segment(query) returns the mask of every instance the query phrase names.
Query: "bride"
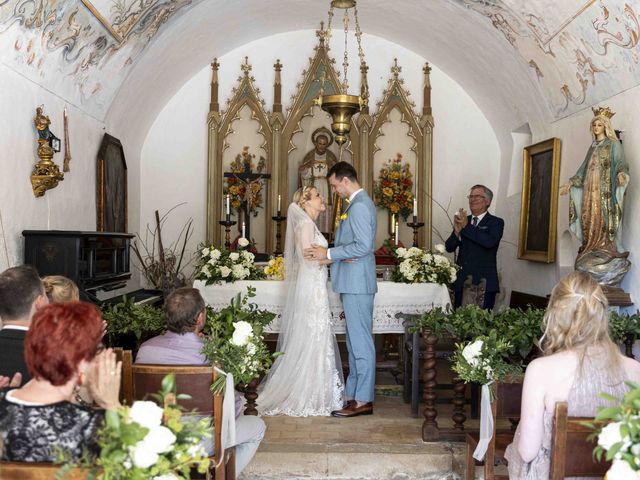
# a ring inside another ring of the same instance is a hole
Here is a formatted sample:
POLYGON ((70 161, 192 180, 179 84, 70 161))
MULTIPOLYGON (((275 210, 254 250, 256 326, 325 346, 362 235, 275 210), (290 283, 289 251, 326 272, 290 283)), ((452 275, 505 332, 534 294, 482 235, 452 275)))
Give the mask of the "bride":
POLYGON ((258 408, 263 415, 316 416, 328 416, 334 410, 342 408, 344 386, 338 349, 330 320, 330 315, 327 285, 327 261, 308 261, 303 258, 303 250, 314 244, 327 246, 327 241, 315 225, 315 220, 326 208, 324 200, 315 187, 307 186, 296 191, 288 209, 284 259, 285 259, 287 296, 282 318, 277 350, 285 353, 276 359, 268 375, 259 387, 258 408))

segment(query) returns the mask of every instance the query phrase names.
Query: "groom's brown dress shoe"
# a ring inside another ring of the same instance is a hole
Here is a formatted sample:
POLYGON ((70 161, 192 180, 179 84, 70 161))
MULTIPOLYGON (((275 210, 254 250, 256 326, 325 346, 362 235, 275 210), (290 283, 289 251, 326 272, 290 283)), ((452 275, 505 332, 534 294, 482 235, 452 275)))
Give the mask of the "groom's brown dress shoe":
POLYGON ((343 409, 345 408, 354 407, 356 404, 357 403, 356 400, 350 399, 352 400, 347 400, 343 405, 343 409))
POLYGON ((373 403, 371 402, 365 404, 358 407, 355 402, 341 410, 331 412, 332 416, 340 418, 346 418, 358 416, 363 415, 369 415, 373 414, 373 403))

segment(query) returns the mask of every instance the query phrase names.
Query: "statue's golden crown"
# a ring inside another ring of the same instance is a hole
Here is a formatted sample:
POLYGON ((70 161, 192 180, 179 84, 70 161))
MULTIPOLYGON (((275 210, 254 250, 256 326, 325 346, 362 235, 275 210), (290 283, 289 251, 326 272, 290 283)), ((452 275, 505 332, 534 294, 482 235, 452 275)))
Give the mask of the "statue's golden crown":
POLYGON ((592 109, 594 116, 603 116, 608 118, 610 119, 616 114, 608 107, 592 107, 592 109))

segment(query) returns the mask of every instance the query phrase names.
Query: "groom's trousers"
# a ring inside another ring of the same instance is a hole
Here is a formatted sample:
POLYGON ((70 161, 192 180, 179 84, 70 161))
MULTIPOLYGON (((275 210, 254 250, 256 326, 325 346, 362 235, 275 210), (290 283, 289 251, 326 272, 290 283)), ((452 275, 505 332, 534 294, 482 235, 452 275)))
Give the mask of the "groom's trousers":
POLYGON ((372 334, 374 294, 354 294, 342 293, 341 298, 346 320, 346 337, 349 356, 349 374, 346 382, 345 395, 361 402, 370 402, 374 401, 375 377, 375 364, 376 354, 372 334))

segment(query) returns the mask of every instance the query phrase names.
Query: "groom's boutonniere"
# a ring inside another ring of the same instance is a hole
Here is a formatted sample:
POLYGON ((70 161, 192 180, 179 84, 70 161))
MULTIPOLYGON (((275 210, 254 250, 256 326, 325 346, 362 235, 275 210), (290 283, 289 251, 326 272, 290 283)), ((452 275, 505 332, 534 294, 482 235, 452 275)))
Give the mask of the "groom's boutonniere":
POLYGON ((344 213, 340 215, 340 218, 339 216, 341 222, 346 220, 348 217, 348 213, 344 213))

